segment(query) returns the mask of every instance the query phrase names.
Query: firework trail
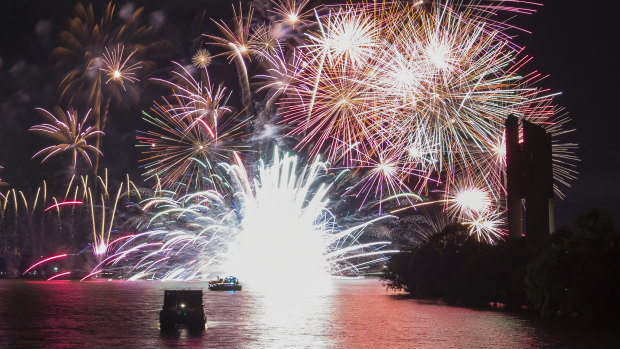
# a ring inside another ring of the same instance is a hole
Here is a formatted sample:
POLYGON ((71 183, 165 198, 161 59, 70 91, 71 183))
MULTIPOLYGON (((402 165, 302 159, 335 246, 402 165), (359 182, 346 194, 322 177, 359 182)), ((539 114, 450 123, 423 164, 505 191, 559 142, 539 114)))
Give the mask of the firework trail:
POLYGON ((0 202, 0 219, 2 238, 0 242, 0 248, 11 250, 24 247, 35 255, 43 255, 47 253, 73 250, 82 252, 68 254, 73 256, 85 253, 92 257, 89 261, 94 263, 107 254, 108 247, 112 244, 111 238, 120 234, 124 231, 134 231, 132 218, 128 218, 126 207, 130 206, 133 200, 141 200, 141 193, 127 175, 124 181, 115 186, 108 182, 107 169, 104 176, 98 176, 94 182, 89 181, 89 177, 73 175, 65 188, 54 194, 54 190, 49 190, 45 180, 35 193, 10 188, 0 202), (47 242, 54 238, 55 244, 52 252, 47 242), (92 235, 84 234, 92 228, 92 235), (113 186, 116 191, 110 195, 113 186), (98 190, 94 190, 96 181, 98 190))

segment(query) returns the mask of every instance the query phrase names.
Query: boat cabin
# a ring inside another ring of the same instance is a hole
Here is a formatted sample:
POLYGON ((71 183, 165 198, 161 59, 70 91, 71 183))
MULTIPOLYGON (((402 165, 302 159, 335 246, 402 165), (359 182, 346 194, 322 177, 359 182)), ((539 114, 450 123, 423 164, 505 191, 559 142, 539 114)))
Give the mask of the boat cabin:
POLYGON ((162 331, 173 330, 179 327, 184 327, 191 330, 205 330, 206 318, 203 305, 203 294, 202 290, 164 290, 164 302, 162 310, 160 312, 160 328, 162 331))

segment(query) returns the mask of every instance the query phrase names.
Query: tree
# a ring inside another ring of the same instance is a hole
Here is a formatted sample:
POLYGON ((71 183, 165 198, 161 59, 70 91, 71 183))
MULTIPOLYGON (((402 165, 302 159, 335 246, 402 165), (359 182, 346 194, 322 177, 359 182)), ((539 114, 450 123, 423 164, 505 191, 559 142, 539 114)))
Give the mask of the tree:
POLYGON ((600 209, 593 208, 576 218, 568 228, 562 229, 552 235, 528 266, 526 279, 527 296, 535 310, 544 318, 559 317, 570 317, 587 322, 607 322, 620 320, 620 301, 618 297, 620 289, 620 231, 614 228, 612 214, 600 209))

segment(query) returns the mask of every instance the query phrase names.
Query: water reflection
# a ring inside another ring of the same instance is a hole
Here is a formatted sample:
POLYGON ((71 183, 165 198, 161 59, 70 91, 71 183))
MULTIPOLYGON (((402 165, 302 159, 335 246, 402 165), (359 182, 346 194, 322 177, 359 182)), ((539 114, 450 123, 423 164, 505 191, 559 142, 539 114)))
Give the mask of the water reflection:
POLYGON ((206 331, 189 331, 186 329, 180 329, 174 332, 160 332, 162 346, 171 347, 180 346, 184 347, 197 348, 202 348, 206 340, 206 331))
MULTIPOLYGON (((268 292, 258 293, 255 297, 255 310, 250 321, 261 325, 261 330, 253 343, 254 346, 275 347, 302 347, 325 348, 335 347, 328 324, 332 322, 334 316, 333 311, 333 305, 335 290, 335 286, 331 282, 318 288, 311 287, 301 290, 292 290, 285 287, 279 289, 275 288, 268 292)), ((253 291, 250 287, 248 291, 253 291)))

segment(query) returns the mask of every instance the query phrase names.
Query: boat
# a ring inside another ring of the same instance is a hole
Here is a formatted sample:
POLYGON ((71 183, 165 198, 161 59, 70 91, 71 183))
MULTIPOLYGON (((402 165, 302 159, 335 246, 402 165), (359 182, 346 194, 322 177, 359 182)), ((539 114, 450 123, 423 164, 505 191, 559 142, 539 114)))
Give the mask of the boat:
POLYGON ((204 312, 203 301, 203 294, 202 290, 164 290, 164 302, 162 310, 160 312, 160 327, 161 331, 173 331, 180 327, 190 330, 205 330, 206 316, 204 312))
POLYGON ((236 277, 230 276, 223 279, 218 277, 216 280, 209 281, 209 290, 214 291, 242 291, 242 286, 236 277))

